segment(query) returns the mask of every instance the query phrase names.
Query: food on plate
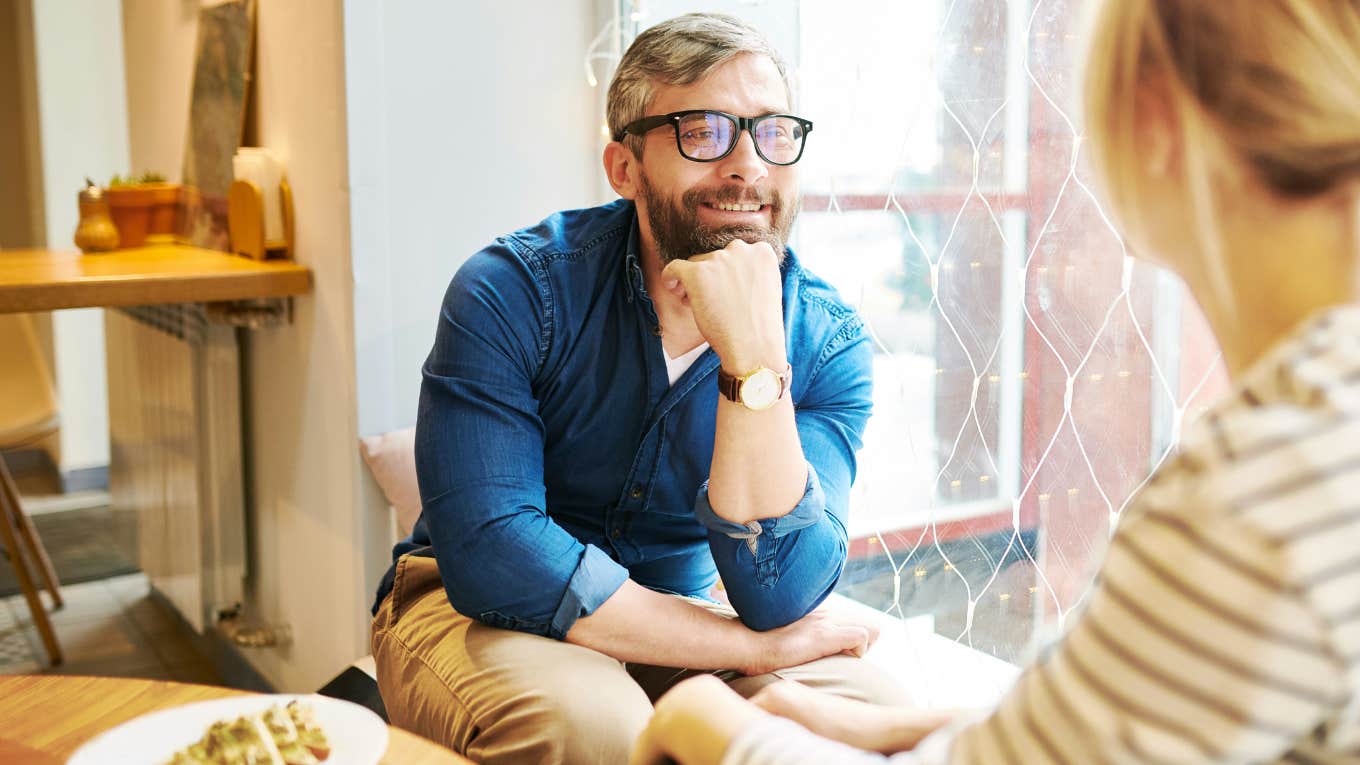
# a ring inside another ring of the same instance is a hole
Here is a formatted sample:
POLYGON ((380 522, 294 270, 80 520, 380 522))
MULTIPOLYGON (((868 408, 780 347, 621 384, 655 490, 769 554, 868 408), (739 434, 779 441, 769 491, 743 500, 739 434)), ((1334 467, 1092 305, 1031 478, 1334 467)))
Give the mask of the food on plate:
POLYGON ((285 706, 277 704, 259 713, 213 723, 199 741, 176 753, 165 765, 316 765, 328 758, 330 747, 324 732, 316 722, 310 706, 294 701, 285 706))

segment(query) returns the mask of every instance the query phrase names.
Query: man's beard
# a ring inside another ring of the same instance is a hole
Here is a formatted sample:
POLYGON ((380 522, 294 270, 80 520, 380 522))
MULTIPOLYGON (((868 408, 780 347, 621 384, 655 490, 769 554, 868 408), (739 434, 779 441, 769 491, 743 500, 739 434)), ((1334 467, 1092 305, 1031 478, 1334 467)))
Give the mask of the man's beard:
POLYGON ((676 259, 685 259, 722 249, 737 239, 752 243, 763 241, 769 243, 782 263, 785 256, 785 245, 797 211, 797 198, 787 205, 777 190, 763 192, 727 186, 715 190, 693 189, 684 193, 677 202, 664 196, 642 175, 640 188, 652 234, 655 239, 664 265, 676 259), (707 226, 699 220, 699 206, 705 202, 711 204, 768 204, 771 215, 771 225, 735 225, 716 227, 707 226))

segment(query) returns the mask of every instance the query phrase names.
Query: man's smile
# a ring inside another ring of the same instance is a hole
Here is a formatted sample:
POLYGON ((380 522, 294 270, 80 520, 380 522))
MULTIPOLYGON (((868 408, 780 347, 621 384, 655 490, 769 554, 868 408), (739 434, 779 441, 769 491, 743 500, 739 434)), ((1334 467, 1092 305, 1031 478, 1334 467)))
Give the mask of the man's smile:
POLYGON ((749 203, 704 202, 699 205, 702 217, 722 224, 758 221, 764 223, 769 219, 770 205, 749 203))

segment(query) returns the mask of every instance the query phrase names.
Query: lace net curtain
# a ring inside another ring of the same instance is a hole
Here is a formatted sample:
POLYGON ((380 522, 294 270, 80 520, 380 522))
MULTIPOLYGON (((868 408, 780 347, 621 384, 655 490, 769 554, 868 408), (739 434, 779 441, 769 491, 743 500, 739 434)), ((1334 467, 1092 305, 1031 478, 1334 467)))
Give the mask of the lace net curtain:
MULTIPOLYGON (((804 197, 793 245, 812 270, 832 282, 863 315, 875 339, 875 405, 852 498, 850 559, 838 592, 899 617, 932 616, 936 632, 1008 661, 1024 661, 1038 636, 1059 629, 1079 604, 1124 507, 1175 445, 1181 430, 1226 385, 1216 347, 1194 305, 1173 277, 1130 259, 1096 193, 1083 156, 1074 55, 1085 0, 621 0, 586 63, 610 60, 642 28, 683 12, 712 9, 742 16, 766 31, 797 68, 799 113, 815 122, 801 167, 804 197)), ((602 91, 611 69, 595 67, 602 91)))

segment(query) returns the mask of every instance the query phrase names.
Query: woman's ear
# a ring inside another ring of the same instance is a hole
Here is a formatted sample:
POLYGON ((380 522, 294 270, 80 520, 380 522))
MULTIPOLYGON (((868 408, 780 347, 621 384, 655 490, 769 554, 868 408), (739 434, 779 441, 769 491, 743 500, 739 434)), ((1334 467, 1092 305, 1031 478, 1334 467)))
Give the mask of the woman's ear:
POLYGON ((1136 140, 1144 171, 1150 179, 1165 179, 1180 162, 1180 136, 1179 125, 1171 105, 1169 96, 1162 86, 1146 85, 1140 89, 1135 102, 1136 140))
POLYGON ((638 192, 636 176, 640 169, 640 160, 623 142, 613 141, 604 148, 603 163, 607 178, 611 186, 620 197, 631 200, 636 199, 638 192))

